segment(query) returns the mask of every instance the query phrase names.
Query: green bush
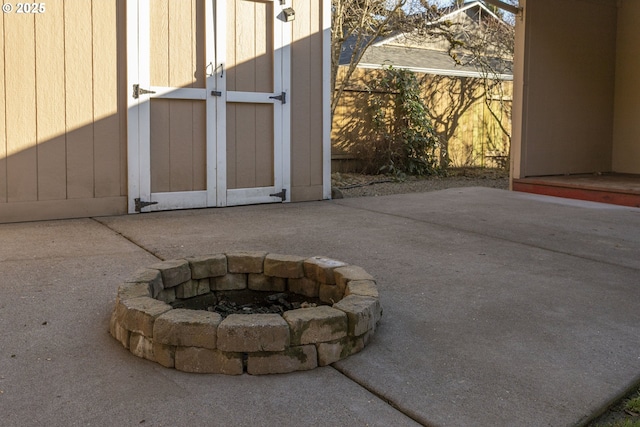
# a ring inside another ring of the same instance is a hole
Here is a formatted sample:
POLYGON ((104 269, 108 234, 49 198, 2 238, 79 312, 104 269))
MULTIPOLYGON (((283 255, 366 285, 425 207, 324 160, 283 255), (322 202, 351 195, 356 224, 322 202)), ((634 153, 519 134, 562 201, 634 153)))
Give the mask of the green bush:
POLYGON ((427 105, 421 97, 420 84, 412 71, 390 68, 384 69, 381 73, 363 82, 365 88, 358 102, 353 105, 354 116, 351 120, 346 139, 351 141, 350 151, 356 153, 363 162, 363 173, 383 173, 401 177, 405 175, 425 176, 444 173, 448 165, 448 156, 432 124, 427 105))

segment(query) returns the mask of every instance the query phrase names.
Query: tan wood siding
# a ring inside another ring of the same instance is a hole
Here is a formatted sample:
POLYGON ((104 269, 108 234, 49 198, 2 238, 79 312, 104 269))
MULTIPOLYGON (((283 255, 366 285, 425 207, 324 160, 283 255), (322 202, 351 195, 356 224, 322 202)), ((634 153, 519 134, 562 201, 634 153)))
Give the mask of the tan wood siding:
POLYGON ((84 216, 88 214, 124 214, 126 207, 126 143, 126 52, 124 0, 66 0, 47 3, 46 13, 37 15, 5 13, 0 21, 0 45, 2 61, 0 68, 0 97, 5 101, 0 108, 0 222, 84 216))
MULTIPOLYGON (((126 35, 126 0, 58 0, 47 4, 46 14, 3 14, 0 24, 0 98, 5 101, 0 108, 0 222, 121 214, 127 211, 127 104, 132 89, 127 81, 127 39, 137 35, 126 35)), ((322 0, 293 0, 297 20, 285 26, 293 37, 292 81, 288 100, 294 101, 292 126, 293 201, 322 198, 322 0)), ((152 122, 152 192, 206 190, 206 135, 205 102, 188 100, 152 100, 151 104, 152 122)), ((152 27, 166 29, 152 33, 152 85, 189 88, 205 88, 205 4, 207 0, 152 0, 152 27)), ((274 1, 228 0, 229 43, 226 73, 228 91, 274 92, 274 1)), ((270 104, 229 103, 227 117, 228 189, 274 186, 274 107, 270 104)))
MULTIPOLYGON (((168 192, 202 190, 206 189, 206 148, 205 101, 173 100, 153 99, 151 105, 151 192, 168 192)), ((150 71, 151 85, 181 88, 205 88, 204 41, 204 1, 156 0, 151 3, 151 67, 150 71)))
POLYGON ((92 198, 94 194, 94 160, 93 133, 93 75, 92 64, 93 60, 92 43, 86 42, 92 39, 92 17, 91 13, 92 3, 85 0, 65 0, 64 5, 65 20, 70 24, 65 26, 65 65, 66 117, 67 177, 67 198, 92 198))
POLYGON ((291 85, 292 119, 291 131, 292 139, 292 201, 322 199, 322 55, 322 0, 297 0, 292 3, 297 15, 292 27, 292 81, 291 85))
POLYGON ((63 8, 55 7, 36 19, 36 71, 37 117, 36 121, 38 156, 38 200, 56 200, 66 198, 66 158, 65 135, 60 132, 60 123, 65 123, 65 110, 59 107, 59 103, 65 101, 65 73, 64 56, 60 54, 64 49, 64 19, 63 8))
MULTIPOLYGON (((273 60, 273 3, 241 0, 230 1, 227 7, 229 25, 227 47, 227 90, 232 91, 273 93, 273 60)), ((273 117, 273 106, 269 104, 251 104, 227 103, 227 188, 232 189, 260 187, 266 187, 274 184, 273 117)))
POLYGON ((227 107, 227 146, 228 188, 233 189, 259 187, 266 187, 274 184, 273 129, 274 131, 273 107, 268 104, 263 105, 257 104, 236 104, 230 103, 227 107))
MULTIPOLYGON (((154 100, 150 101, 152 123, 151 128, 151 192, 158 192, 170 191, 171 187, 170 172, 171 168, 169 135, 170 127, 170 100, 154 100)), ((150 83, 158 86, 169 86, 169 57, 167 53, 169 41, 169 12, 168 1, 164 0, 151 2, 150 25, 151 30, 150 51, 151 60, 150 67, 150 83)))
POLYGON ((269 2, 261 2, 242 0, 233 0, 228 3, 227 9, 229 28, 227 47, 227 90, 234 91, 259 92, 273 92, 273 4, 269 2))
POLYGON ((114 57, 114 52, 117 52, 117 32, 112 30, 117 27, 117 10, 115 2, 95 1, 92 6, 93 38, 93 75, 94 153, 95 197, 110 197, 120 195, 120 153, 121 147, 117 142, 120 136, 119 130, 118 103, 118 64, 114 57))
POLYGON ((126 208, 126 196, 88 199, 74 199, 12 203, 5 203, 0 212, 2 213, 1 222, 13 222, 36 221, 63 218, 80 218, 96 216, 117 215, 123 214, 126 208))
POLYGON ((125 4, 126 0, 116 0, 117 28, 117 52, 118 74, 118 106, 117 104, 119 133, 118 144, 120 148, 120 158, 119 167, 120 173, 119 178, 121 195, 127 195, 128 189, 128 183, 127 178, 128 174, 127 163, 127 157, 128 153, 127 146, 127 105, 129 93, 127 78, 127 63, 126 59, 127 45, 127 39, 125 30, 126 26, 126 9, 125 4))
MULTIPOLYGON (((7 151, 6 130, 5 126, 6 120, 6 113, 5 108, 6 104, 5 89, 5 80, 3 74, 0 79, 0 107, 0 204, 3 204, 7 202, 7 151)), ((4 31, 4 16, 0 21, 0 72, 4 73, 5 66, 4 31)))
POLYGON ((17 202, 37 200, 37 169, 36 128, 33 123, 36 116, 35 87, 35 49, 34 16, 13 14, 4 16, 5 41, 6 127, 7 149, 7 196, 8 202, 17 202))

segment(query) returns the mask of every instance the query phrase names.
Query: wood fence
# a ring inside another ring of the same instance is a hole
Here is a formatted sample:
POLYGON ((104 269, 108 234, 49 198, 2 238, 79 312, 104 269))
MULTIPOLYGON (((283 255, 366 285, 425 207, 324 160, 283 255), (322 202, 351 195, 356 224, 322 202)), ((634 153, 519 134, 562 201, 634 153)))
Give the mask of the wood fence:
MULTIPOLYGON (((511 127, 512 81, 500 81, 479 78, 430 75, 416 73, 416 77, 421 84, 421 91, 434 127, 453 167, 504 167, 508 165, 511 127)), ((377 144, 384 143, 384 132, 380 132, 380 120, 390 121, 396 93, 371 89, 383 76, 385 70, 358 69, 343 93, 333 118, 332 137, 332 171, 337 172, 356 171, 363 166, 369 152, 377 144), (375 112, 385 111, 383 118, 375 112)))

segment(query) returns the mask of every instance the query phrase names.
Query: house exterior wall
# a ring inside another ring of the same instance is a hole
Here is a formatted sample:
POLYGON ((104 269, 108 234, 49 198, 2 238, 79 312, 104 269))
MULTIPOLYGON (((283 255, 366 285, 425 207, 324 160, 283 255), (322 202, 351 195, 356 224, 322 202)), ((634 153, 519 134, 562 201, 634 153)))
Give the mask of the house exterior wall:
POLYGON ((512 177, 518 177, 611 171, 615 69, 617 0, 564 0, 560 2, 553 0, 520 0, 525 11, 522 19, 516 18, 517 38, 514 76, 515 92, 514 98, 520 104, 514 111, 514 143, 512 177))
POLYGON ((85 0, 66 0, 46 3, 46 12, 41 14, 4 13, 0 20, 0 95, 4 102, 0 104, 0 222, 35 220, 53 218, 126 213, 126 102, 124 98, 126 70, 124 37, 118 37, 125 29, 123 1, 85 0))
POLYGON ((291 183, 292 201, 300 201, 319 200, 323 198, 324 159, 325 155, 323 151, 324 139, 330 138, 323 128, 327 120, 324 103, 326 97, 323 82, 323 59, 321 54, 324 42, 323 33, 326 17, 323 18, 323 13, 330 0, 294 0, 292 6, 296 13, 296 18, 292 23, 292 36, 291 109, 292 113, 291 120, 291 183))
POLYGON ((640 68, 640 33, 637 28, 640 23, 640 3, 636 0, 623 0, 619 2, 617 42, 615 105, 613 144, 613 172, 640 174, 640 82, 637 75, 640 68))
MULTIPOLYGON (((41 14, 4 14, 0 19, 0 96, 6 102, 0 102, 0 223, 8 222, 123 214, 127 212, 127 100, 131 93, 127 80, 126 0, 66 0, 46 3, 46 12, 41 14)), ((293 0, 297 20, 292 22, 292 77, 290 99, 292 103, 292 201, 327 199, 327 159, 328 139, 327 114, 322 54, 326 42, 327 0, 293 0)), ((191 186, 166 181, 166 176, 154 177, 155 192, 175 188, 200 189, 205 185, 202 162, 193 163, 186 180, 191 186)), ((175 101, 176 108, 189 112, 189 124, 198 116, 203 116, 200 106, 184 105, 186 101, 175 101)), ((153 158, 158 163, 181 160, 166 150, 153 158)), ((164 111, 173 108, 170 101, 159 100, 153 107, 164 111)), ((203 75, 178 84, 202 86, 203 75)), ((162 75, 161 66, 151 71, 160 80, 174 77, 162 75)), ((202 152, 203 135, 193 138, 202 152)), ((153 49, 162 49, 160 37, 153 45, 153 49)), ((194 0, 194 4, 204 5, 204 0, 194 0)), ((198 33, 202 23, 193 26, 198 33)), ((178 55, 183 51, 179 50, 168 55, 178 55)), ((202 58, 194 57, 193 61, 202 62, 202 58)))
MULTIPOLYGON (((204 100, 164 99, 151 99, 150 104, 151 114, 151 150, 150 154, 151 166, 151 192, 195 191, 206 190, 206 109, 204 100)), ((152 59, 149 63, 150 85, 155 86, 186 88, 205 88, 205 43, 202 37, 205 31, 205 16, 196 12, 204 9, 204 0, 172 2, 155 0, 150 3, 150 55, 152 59)))

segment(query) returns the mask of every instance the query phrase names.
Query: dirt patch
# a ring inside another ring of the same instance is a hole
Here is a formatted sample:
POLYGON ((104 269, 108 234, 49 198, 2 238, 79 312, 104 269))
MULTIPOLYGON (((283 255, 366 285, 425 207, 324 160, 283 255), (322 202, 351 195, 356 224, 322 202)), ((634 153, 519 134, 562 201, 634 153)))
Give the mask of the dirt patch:
POLYGON ((628 409, 626 404, 632 399, 637 399, 640 395, 640 388, 634 388, 630 393, 611 406, 601 415, 586 426, 589 427, 636 427, 640 426, 640 414, 628 409))
POLYGON ((451 188, 466 187, 485 187, 503 189, 509 189, 509 176, 507 171, 500 169, 470 168, 458 168, 449 170, 446 176, 408 177, 401 179, 384 175, 367 175, 351 173, 332 173, 332 187, 334 191, 333 198, 342 198, 377 196, 435 191, 451 188))

